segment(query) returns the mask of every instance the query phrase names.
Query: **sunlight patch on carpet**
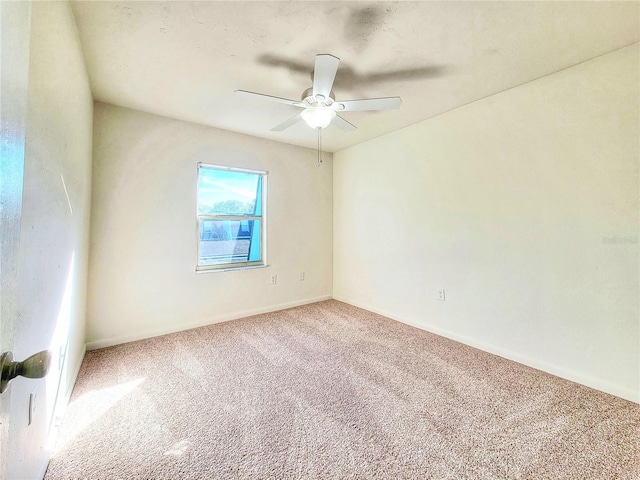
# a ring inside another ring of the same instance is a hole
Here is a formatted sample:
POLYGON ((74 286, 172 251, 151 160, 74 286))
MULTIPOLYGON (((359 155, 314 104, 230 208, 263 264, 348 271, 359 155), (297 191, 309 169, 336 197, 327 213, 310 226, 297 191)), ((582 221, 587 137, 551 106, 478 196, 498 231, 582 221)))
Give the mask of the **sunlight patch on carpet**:
POLYGON ((165 452, 164 451, 164 455, 175 456, 180 456, 184 454, 189 448, 191 444, 191 442, 185 439, 178 442, 172 445, 170 449, 165 452))
POLYGON ((77 436, 89 426, 101 417, 111 408, 145 381, 147 377, 143 377, 124 383, 119 384, 109 387, 90 391, 68 404, 66 415, 74 418, 74 422, 65 430, 61 431, 53 456, 63 451, 68 444, 77 436))

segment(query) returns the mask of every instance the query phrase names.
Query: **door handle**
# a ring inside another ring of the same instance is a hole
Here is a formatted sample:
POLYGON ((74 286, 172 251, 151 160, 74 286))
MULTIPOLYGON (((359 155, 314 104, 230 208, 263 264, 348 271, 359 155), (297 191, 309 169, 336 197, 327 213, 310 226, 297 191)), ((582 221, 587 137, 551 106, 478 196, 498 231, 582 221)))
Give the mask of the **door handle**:
POLYGON ((12 352, 3 352, 0 358, 1 377, 0 382, 0 393, 3 393, 8 387, 9 382, 17 376, 22 376, 28 378, 43 378, 48 372, 51 361, 51 354, 48 350, 44 350, 29 357, 21 362, 14 362, 12 352))

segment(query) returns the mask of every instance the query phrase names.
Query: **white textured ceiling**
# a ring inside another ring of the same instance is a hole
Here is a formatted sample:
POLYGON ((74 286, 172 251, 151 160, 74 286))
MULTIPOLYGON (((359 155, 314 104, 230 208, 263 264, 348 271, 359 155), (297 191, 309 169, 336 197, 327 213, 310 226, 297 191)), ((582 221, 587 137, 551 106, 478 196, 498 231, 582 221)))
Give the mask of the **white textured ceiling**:
POLYGON ((382 112, 346 112, 341 114, 359 129, 348 133, 331 126, 323 131, 323 149, 334 152, 637 42, 639 38, 640 2, 190 2, 113 2, 73 1, 72 6, 76 19, 94 96, 99 101, 302 146, 316 147, 316 133, 302 122, 280 133, 269 129, 299 112, 296 107, 234 96, 234 90, 243 89, 297 100, 310 83, 316 53, 329 53, 342 59, 333 89, 338 100, 400 95, 404 103, 399 110, 382 112))

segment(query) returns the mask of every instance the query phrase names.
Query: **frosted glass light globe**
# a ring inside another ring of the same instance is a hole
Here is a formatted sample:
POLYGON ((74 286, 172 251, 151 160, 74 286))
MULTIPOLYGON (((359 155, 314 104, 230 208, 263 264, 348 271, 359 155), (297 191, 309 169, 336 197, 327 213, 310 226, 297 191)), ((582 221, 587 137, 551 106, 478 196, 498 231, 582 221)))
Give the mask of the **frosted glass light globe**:
POLYGON ((336 115, 335 111, 331 107, 323 106, 309 106, 301 114, 304 121, 312 128, 322 129, 328 126, 336 115))

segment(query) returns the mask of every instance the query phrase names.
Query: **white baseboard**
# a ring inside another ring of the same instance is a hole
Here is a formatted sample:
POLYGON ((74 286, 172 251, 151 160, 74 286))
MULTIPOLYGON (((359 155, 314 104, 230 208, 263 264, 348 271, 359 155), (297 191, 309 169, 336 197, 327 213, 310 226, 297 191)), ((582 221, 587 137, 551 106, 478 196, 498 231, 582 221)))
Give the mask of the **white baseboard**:
POLYGON ((80 354, 73 367, 72 381, 70 382, 66 392, 65 391, 64 404, 65 408, 68 404, 74 387, 76 382, 87 350, 86 343, 82 348, 80 354))
POLYGON ((143 331, 132 334, 114 337, 87 342, 86 346, 86 350, 93 350, 158 336, 196 328, 264 313, 282 310, 294 307, 326 300, 332 299, 331 294, 318 297, 294 301, 250 310, 246 310, 209 318, 194 322, 172 325, 157 329, 143 331))
POLYGON ((640 404, 640 392, 596 378, 592 377, 551 364, 495 345, 437 327, 420 325, 411 319, 400 317, 390 312, 384 311, 362 304, 345 299, 334 295, 334 299, 384 316, 394 320, 464 344, 545 372, 576 383, 640 404))
MULTIPOLYGON (((86 352, 86 345, 82 345, 81 353, 72 366, 73 370, 72 379, 65 387, 65 390, 63 398, 59 399, 60 405, 57 404, 53 415, 60 419, 63 417, 69 402, 73 389, 77 380, 82 363, 86 352)), ((53 419, 54 424, 52 425, 47 444, 47 454, 38 471, 38 479, 43 480, 45 476, 51 457, 56 440, 58 431, 58 424, 59 420, 53 419)))
POLYGON ((45 460, 41 464, 37 474, 39 476, 35 477, 40 480, 44 480, 45 475, 50 461, 50 455, 47 455, 45 460))

